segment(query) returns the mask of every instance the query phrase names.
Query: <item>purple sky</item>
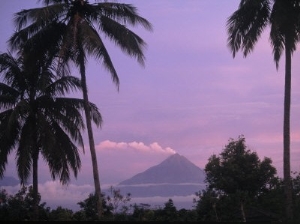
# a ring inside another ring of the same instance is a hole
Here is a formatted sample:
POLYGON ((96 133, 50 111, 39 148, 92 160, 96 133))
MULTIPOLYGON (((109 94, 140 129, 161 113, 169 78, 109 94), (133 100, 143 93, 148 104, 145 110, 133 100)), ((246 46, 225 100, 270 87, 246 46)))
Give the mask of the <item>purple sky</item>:
MULTIPOLYGON (((126 55, 117 47, 107 40, 107 46, 120 79, 120 92, 111 81, 110 74, 92 60, 88 62, 87 70, 90 101, 97 104, 102 114, 104 121, 102 129, 94 129, 94 133, 102 188, 119 182, 147 169, 151 166, 158 164, 173 153, 179 153, 201 168, 205 166, 209 157, 214 153, 219 154, 230 138, 236 139, 243 134, 250 149, 257 152, 260 157, 270 157, 280 176, 282 176, 283 146, 282 140, 284 77, 284 58, 281 59, 278 72, 273 61, 272 50, 268 41, 268 29, 262 36, 252 53, 245 60, 240 51, 234 60, 227 44, 226 24, 227 18, 238 8, 239 0, 224 1, 216 0, 190 0, 186 1, 156 0, 148 1, 124 0, 119 2, 132 4, 138 8, 140 15, 152 22, 153 33, 140 28, 134 28, 135 32, 143 38, 149 46, 145 49, 146 63, 145 67, 140 66, 135 60, 126 55)), ((82 168, 77 180, 73 180, 71 185, 62 187, 56 182, 50 182, 48 168, 40 163, 39 176, 41 184, 40 191, 48 194, 42 198, 46 201, 56 197, 67 198, 71 191, 77 202, 86 197, 88 191, 93 192, 93 184, 90 154, 87 145, 85 155, 82 154, 82 168)), ((294 87, 300 86, 299 72, 300 74, 299 53, 295 52, 293 56, 292 73, 291 140, 291 163, 293 171, 300 171, 300 125, 299 121, 300 107, 300 90, 294 87)), ((0 51, 4 53, 7 49, 6 41, 13 32, 12 18, 14 12, 36 6, 36 1, 5 0, 1 2, 0 17, 0 51)), ((6 175, 16 175, 13 155, 8 165, 6 175)), ((84 133, 86 145, 89 143, 84 133)), ((79 74, 74 69, 74 75, 79 74)))

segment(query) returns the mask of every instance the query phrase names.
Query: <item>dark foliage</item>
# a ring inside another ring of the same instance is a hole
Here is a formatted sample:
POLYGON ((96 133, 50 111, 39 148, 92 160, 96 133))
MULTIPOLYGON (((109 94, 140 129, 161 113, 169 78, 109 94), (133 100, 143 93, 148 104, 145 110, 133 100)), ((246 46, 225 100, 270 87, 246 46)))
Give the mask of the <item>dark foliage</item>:
MULTIPOLYGON (((210 188, 199 192, 195 193, 194 208, 189 210, 183 209, 177 210, 172 199, 169 199, 162 208, 153 208, 148 204, 138 204, 128 205, 122 201, 125 198, 129 199, 128 195, 124 197, 118 189, 112 188, 112 192, 118 192, 110 195, 103 195, 103 206, 105 213, 101 221, 148 221, 171 222, 179 221, 184 222, 211 222, 240 221, 241 217, 239 208, 236 197, 226 195, 222 195, 210 188), (108 198, 114 198, 122 208, 126 206, 125 210, 113 208, 111 201, 107 201, 108 198)), ((245 211, 248 222, 274 222, 282 220, 284 216, 283 191, 283 180, 279 178, 274 178, 270 184, 269 189, 256 197, 249 199, 245 211)), ((9 195, 4 189, 0 190, 0 221, 23 221, 30 220, 33 213, 32 187, 22 187, 16 195, 9 195)), ((69 209, 59 206, 55 209, 50 209, 45 203, 40 203, 40 195, 39 198, 39 221, 97 221, 98 219, 96 212, 96 197, 91 193, 84 201, 78 202, 80 206, 80 210, 75 212, 69 209)), ((292 181, 294 188, 294 201, 295 215, 300 209, 300 173, 294 173, 292 181)), ((300 221, 299 215, 293 220, 300 221)))

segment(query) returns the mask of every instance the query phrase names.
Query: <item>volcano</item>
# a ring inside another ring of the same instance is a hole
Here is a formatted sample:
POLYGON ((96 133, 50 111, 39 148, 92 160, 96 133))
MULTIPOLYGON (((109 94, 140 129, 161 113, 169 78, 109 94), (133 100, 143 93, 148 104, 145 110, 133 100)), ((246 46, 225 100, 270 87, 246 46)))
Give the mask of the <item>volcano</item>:
POLYGON ((177 196, 186 196, 194 194, 200 190, 205 188, 205 172, 200 168, 191 162, 183 156, 178 154, 174 154, 159 164, 151 167, 143 172, 139 173, 128 179, 121 182, 116 187, 123 192, 128 192, 134 197, 147 197, 160 196, 164 197, 177 196))

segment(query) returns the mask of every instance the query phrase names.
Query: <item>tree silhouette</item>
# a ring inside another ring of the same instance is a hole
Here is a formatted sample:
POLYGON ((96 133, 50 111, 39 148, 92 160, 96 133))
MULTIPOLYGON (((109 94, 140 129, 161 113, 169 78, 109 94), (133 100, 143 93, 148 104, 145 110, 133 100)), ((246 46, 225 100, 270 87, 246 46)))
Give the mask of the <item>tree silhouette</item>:
MULTIPOLYGON (((70 171, 72 171, 76 177, 81 165, 78 145, 83 147, 83 140, 80 131, 85 128, 81 113, 84 107, 83 99, 67 98, 63 96, 70 91, 82 88, 79 79, 71 76, 58 77, 54 75, 52 70, 53 62, 52 57, 48 58, 46 56, 38 60, 35 56, 23 54, 16 59, 9 53, 4 53, 0 55, 0 73, 2 80, 0 86, 0 177, 3 176, 7 162, 8 155, 14 150, 16 151, 16 162, 18 175, 23 186, 28 179, 31 171, 33 178, 33 192, 34 208, 35 214, 34 219, 38 220, 38 159, 40 153, 49 166, 51 175, 53 179, 58 178, 62 184, 66 184, 70 179, 70 171)), ((101 116, 96 106, 90 103, 89 106, 91 115, 95 124, 100 124, 102 120, 101 116)))
MULTIPOLYGON (((127 27, 130 26, 142 25, 145 29, 152 30, 151 24, 137 13, 137 9, 130 4, 125 4, 105 1, 92 4, 85 0, 43 0, 45 7, 23 10, 17 13, 15 19, 18 32, 10 39, 10 43, 13 49, 28 41, 28 39, 41 32, 43 37, 40 41, 44 41, 44 46, 53 46, 49 43, 59 44, 60 48, 60 65, 63 66, 71 59, 79 69, 81 77, 84 105, 91 157, 92 161, 95 190, 95 196, 98 198, 97 203, 99 219, 102 215, 103 211, 102 206, 101 191, 96 153, 90 114, 88 113, 89 109, 88 91, 86 80, 86 64, 87 56, 90 55, 99 60, 110 73, 114 83, 119 87, 119 78, 103 41, 103 36, 112 41, 130 56, 137 58, 138 62, 143 65, 145 58, 143 53, 143 49, 146 44, 141 38, 127 27), (30 25, 26 26, 30 21, 30 25)), ((31 43, 36 44, 36 42, 31 43)))
POLYGON ((234 57, 239 50, 241 50, 245 57, 253 50, 255 45, 264 29, 269 25, 271 29, 270 34, 270 40, 273 50, 274 61, 278 69, 280 59, 283 52, 285 52, 285 76, 284 99, 283 139, 283 155, 285 192, 286 219, 293 219, 291 175, 290 160, 290 118, 291 96, 291 75, 292 53, 296 50, 296 46, 299 41, 300 25, 300 0, 241 0, 238 8, 229 18, 227 22, 228 34, 228 44, 234 57))
POLYGON ((229 142, 222 151, 219 156, 215 155, 212 155, 205 167, 206 179, 209 188, 220 192, 233 198, 236 197, 239 201, 242 219, 242 221, 246 222, 245 209, 245 204, 248 198, 252 198, 258 195, 264 191, 276 173, 276 169, 271 165, 272 161, 268 157, 261 161, 260 160, 255 152, 251 152, 246 146, 244 137, 240 136, 238 140, 229 139, 229 142))

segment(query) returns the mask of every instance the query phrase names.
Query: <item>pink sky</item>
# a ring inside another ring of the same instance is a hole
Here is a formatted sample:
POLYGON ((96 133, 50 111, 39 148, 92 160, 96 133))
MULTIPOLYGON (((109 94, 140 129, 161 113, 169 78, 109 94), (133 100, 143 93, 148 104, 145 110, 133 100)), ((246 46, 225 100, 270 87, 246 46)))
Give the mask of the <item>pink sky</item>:
MULTIPOLYGON (((281 59, 278 72, 273 61, 272 50, 268 41, 268 30, 264 33, 252 53, 245 59, 240 52, 233 60, 226 41, 226 19, 238 8, 239 0, 226 1, 214 0, 190 0, 186 1, 156 0, 148 1, 126 0, 118 2, 134 4, 142 15, 153 24, 153 33, 139 28, 133 29, 149 44, 145 50, 146 64, 143 68, 133 59, 122 53, 123 52, 108 41, 107 45, 120 79, 120 91, 118 92, 111 80, 110 75, 92 60, 89 61, 87 69, 90 100, 98 105, 104 120, 102 129, 94 129, 101 183, 103 187, 108 185, 117 183, 162 161, 173 153, 179 153, 201 168, 205 167, 208 159, 213 153, 219 154, 230 138, 236 139, 243 134, 250 149, 257 152, 260 157, 269 156, 281 177, 282 173, 283 144, 282 139, 284 79, 284 58, 281 59)), ((300 171, 300 125, 299 121, 300 107, 300 89, 295 87, 300 85, 299 72, 300 74, 299 53, 295 52, 293 56, 292 73, 291 140, 291 162, 293 171, 300 171)), ((0 12, 0 52, 6 52, 6 41, 13 32, 12 15, 19 10, 36 7, 36 1, 3 0, 0 12)), ((85 155, 82 155, 82 168, 77 179, 62 192, 77 190, 79 197, 83 198, 83 192, 93 191, 92 169, 89 151, 87 149, 85 155)), ((49 187, 55 192, 58 188, 58 183, 49 182, 48 168, 41 163, 40 173, 41 189, 47 189, 49 199, 49 187)), ((16 176, 13 157, 7 167, 6 175, 16 176)))

